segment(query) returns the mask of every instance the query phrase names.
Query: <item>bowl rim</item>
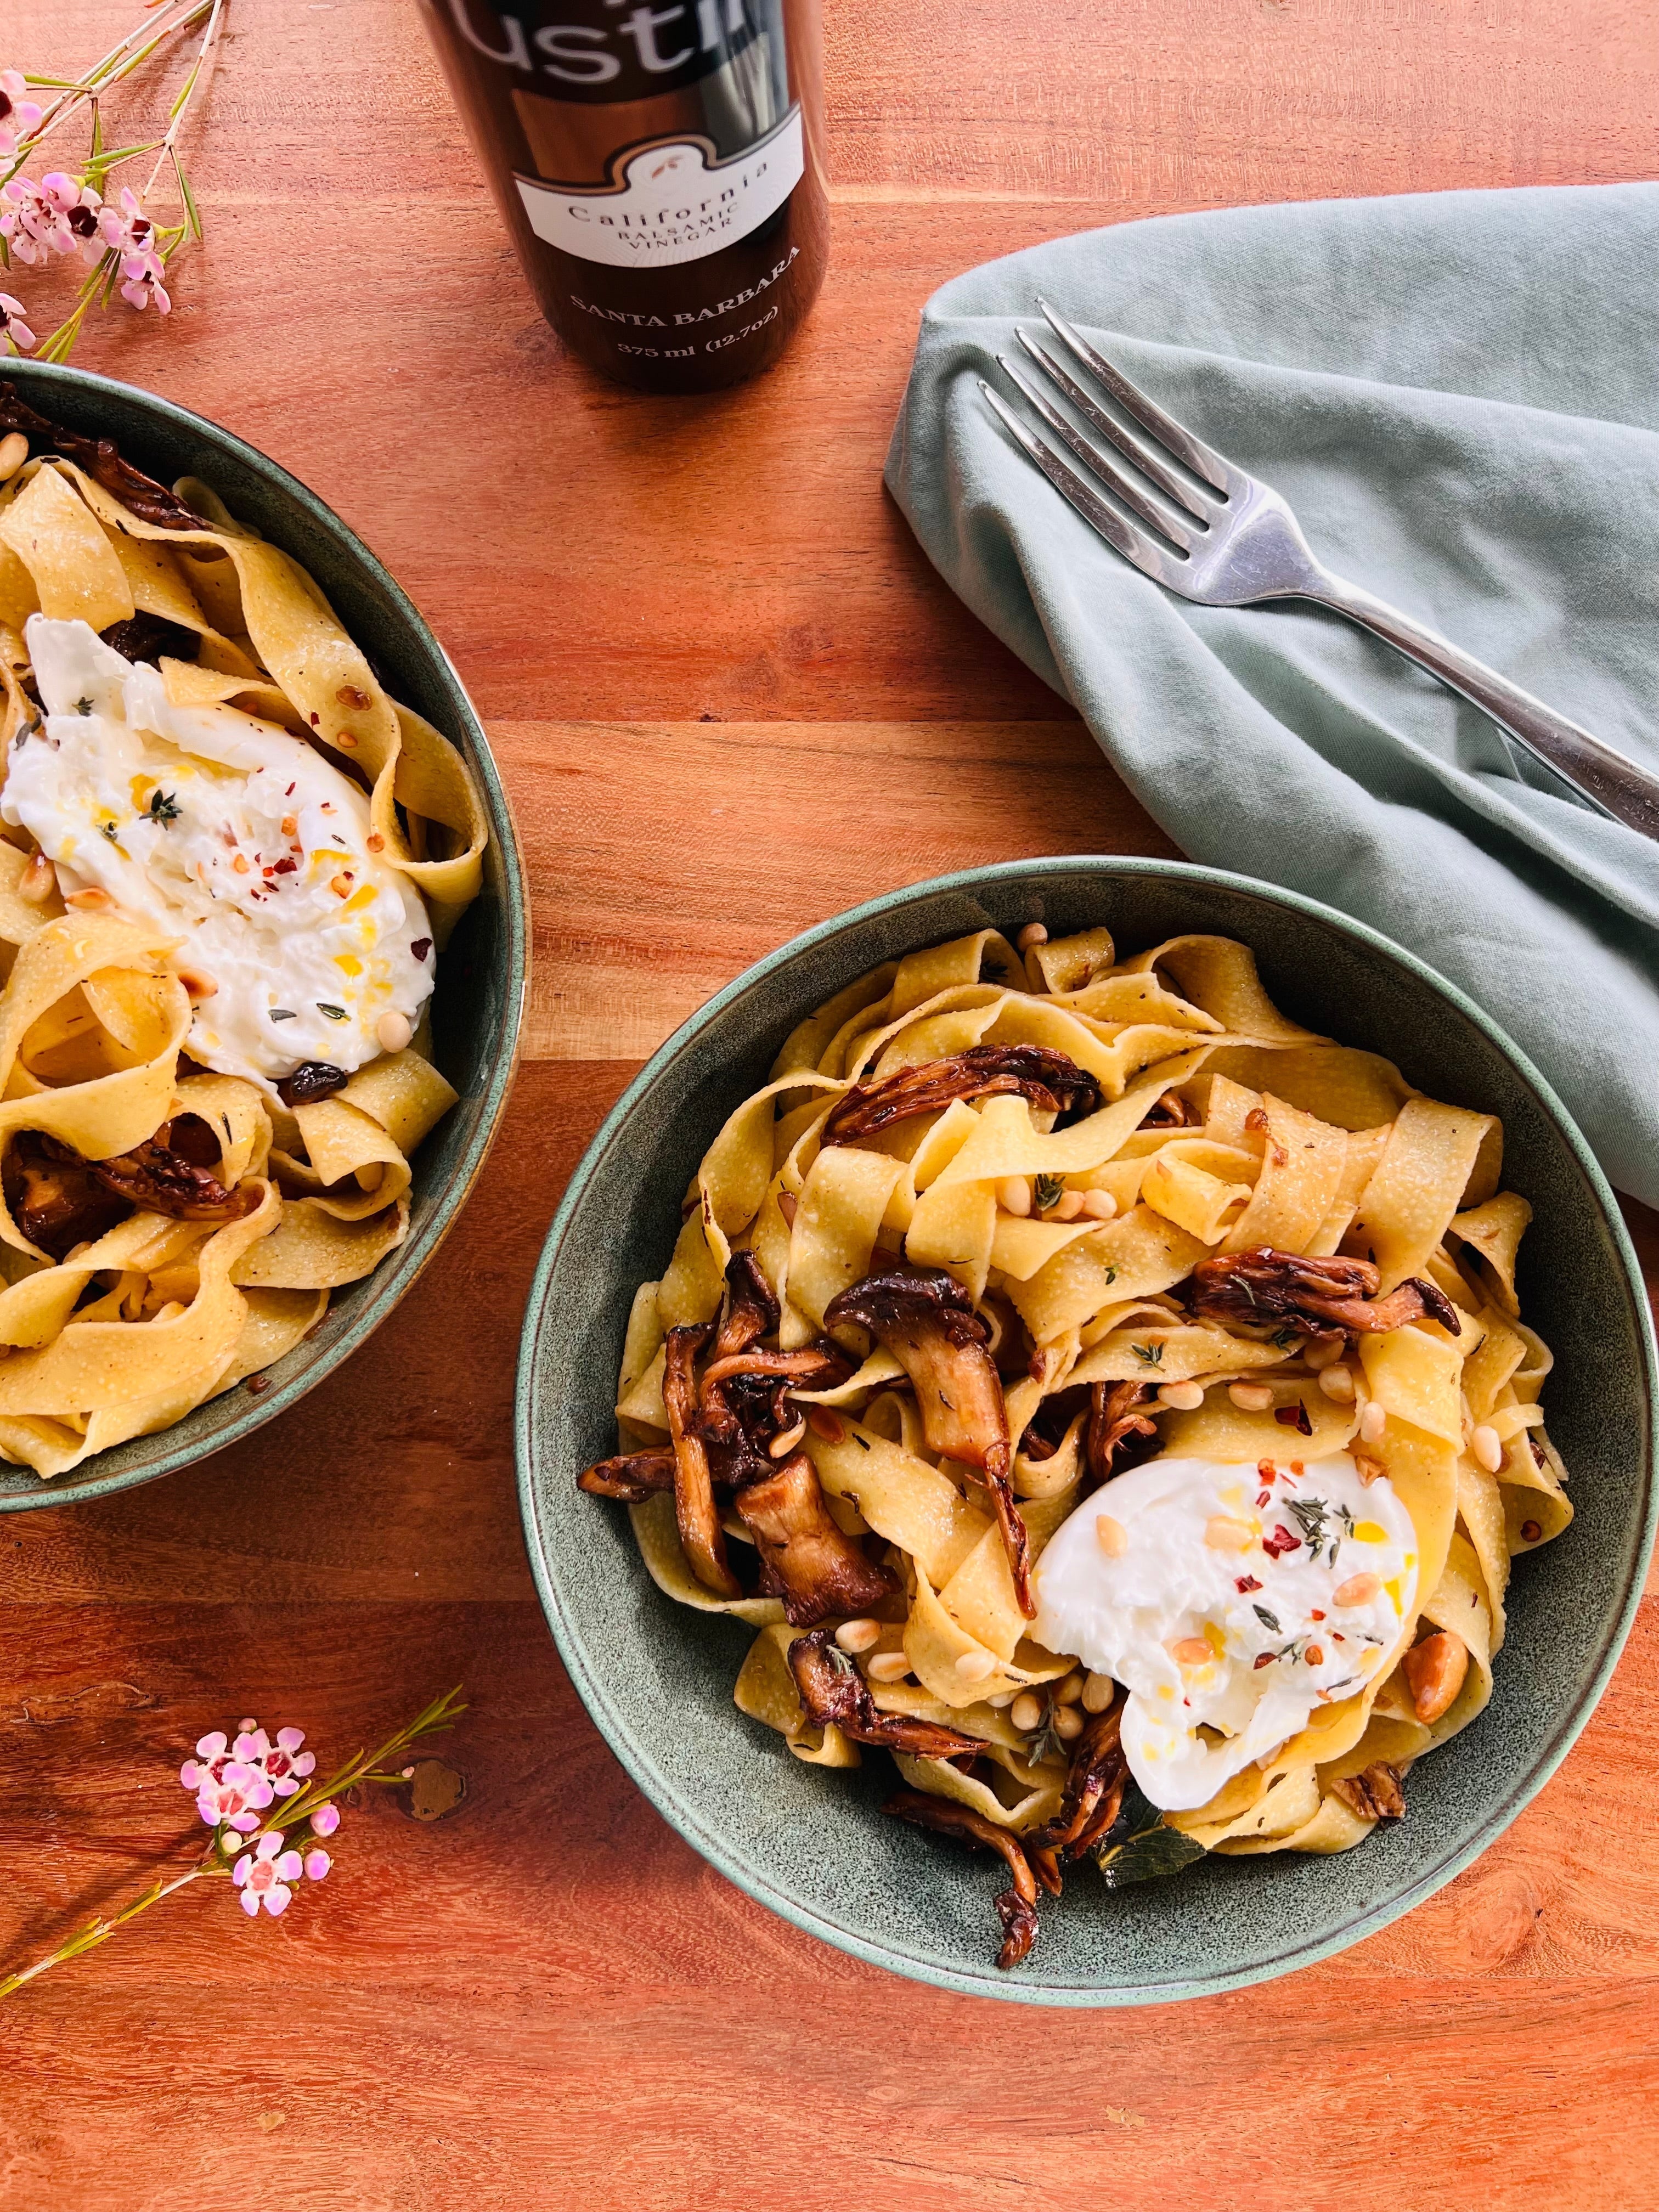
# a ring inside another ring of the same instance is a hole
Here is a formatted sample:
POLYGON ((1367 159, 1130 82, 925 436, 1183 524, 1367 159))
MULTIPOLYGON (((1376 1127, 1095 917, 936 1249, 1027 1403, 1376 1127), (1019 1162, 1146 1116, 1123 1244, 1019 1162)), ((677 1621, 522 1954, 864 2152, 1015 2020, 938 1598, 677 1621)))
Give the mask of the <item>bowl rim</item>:
POLYGON ((561 1658, 598 1731, 653 1807, 708 1861, 754 1900, 842 1951, 906 1978, 962 1994, 1039 2006, 1098 2008, 1176 2002, 1258 1984, 1331 1957, 1395 1922, 1449 1882, 1494 1842, 1557 1771, 1603 1695, 1634 1623, 1659 1526, 1659 1349, 1638 1260, 1613 1190, 1583 1136, 1547 1079, 1492 1017, 1445 976, 1376 930, 1304 895, 1229 871, 1146 856, 1075 854, 997 863, 939 876, 882 894, 811 927, 754 963, 723 988, 666 1038, 618 1099, 574 1170, 548 1232, 526 1304, 514 1396, 515 1461, 524 1541, 538 1595, 561 1658), (1616 1251, 1636 1322, 1648 1414, 1648 1464, 1642 1528, 1628 1584, 1589 1685, 1523 1778, 1489 1809, 1476 1835, 1332 1934, 1237 1969, 1165 1982, 1116 1985, 1043 1982, 962 1969, 912 1955, 835 1923, 777 1886, 709 1829, 656 1768, 592 1668, 573 1624, 567 1619, 539 1538, 534 1477, 537 1357, 554 1272, 589 1178, 659 1073, 710 1024, 747 992, 809 950, 875 916, 939 894, 1021 883, 1046 872, 1166 878, 1228 890, 1288 908, 1334 927, 1391 960, 1443 997, 1486 1035, 1528 1084, 1585 1176, 1616 1251))
POLYGON ((95 398, 112 394, 232 455, 280 495, 304 509, 315 527, 335 542, 434 657, 434 676, 444 690, 501 854, 507 943, 506 1027, 482 1094, 478 1121, 457 1166, 453 1192, 397 1254, 397 1269, 355 1311, 349 1326, 266 1399, 255 1400, 204 1449, 180 1445, 151 1463, 59 1486, 45 1480, 38 1490, 0 1491, 0 1514, 73 1506, 150 1482, 214 1458, 292 1407, 362 1347, 417 1281, 461 1213, 498 1134, 521 1049, 529 975, 529 931, 522 860, 515 822, 481 720, 448 653, 413 602, 356 533, 316 493, 249 442, 201 415, 143 388, 94 372, 19 357, 0 363, 0 380, 35 385, 40 394, 66 389, 95 398))

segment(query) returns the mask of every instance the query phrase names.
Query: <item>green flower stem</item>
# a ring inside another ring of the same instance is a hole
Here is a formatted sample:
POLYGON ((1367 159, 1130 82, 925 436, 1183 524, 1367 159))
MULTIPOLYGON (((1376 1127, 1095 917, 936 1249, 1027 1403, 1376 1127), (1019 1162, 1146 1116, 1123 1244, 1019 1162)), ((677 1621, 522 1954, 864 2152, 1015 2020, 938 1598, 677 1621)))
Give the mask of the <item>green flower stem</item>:
POLYGON ((50 1968, 71 1960, 105 1942, 125 1923, 172 1894, 204 1876, 228 1876, 231 1868, 221 1858, 216 1842, 201 1863, 169 1881, 161 1878, 120 1911, 110 1917, 94 1919, 44 1959, 0 1980, 0 1999, 9 1996, 50 1968))
POLYGON ((58 89, 58 97, 48 104, 41 122, 22 143, 9 167, 0 176, 2 185, 20 172, 45 139, 89 100, 94 100, 143 64, 170 36, 193 27, 209 12, 215 0, 188 0, 179 14, 156 24, 151 19, 140 23, 79 79, 67 82, 30 77, 29 81, 58 89))

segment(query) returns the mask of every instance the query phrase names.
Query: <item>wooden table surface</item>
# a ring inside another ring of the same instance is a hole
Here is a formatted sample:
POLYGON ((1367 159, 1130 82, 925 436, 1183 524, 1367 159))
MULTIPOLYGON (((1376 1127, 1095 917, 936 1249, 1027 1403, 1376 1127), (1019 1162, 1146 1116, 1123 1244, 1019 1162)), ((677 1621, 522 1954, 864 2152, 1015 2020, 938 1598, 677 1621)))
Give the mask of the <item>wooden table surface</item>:
MULTIPOLYGON (((768 381, 701 401, 649 401, 577 373, 535 314, 406 0, 236 0, 194 166, 210 244, 180 270, 172 323, 114 314, 92 327, 77 358, 214 416, 313 485, 390 564, 451 649, 486 720, 517 811, 535 906, 535 975, 523 1071, 495 1159, 444 1255, 368 1351, 245 1449, 110 1501, 0 1520, 0 1950, 13 1963, 183 1857, 191 1810, 173 1771, 198 1734, 252 1713, 339 1754, 463 1678, 476 1700, 448 1754, 467 1789, 453 1816, 423 1826, 389 1794, 348 1816, 329 1883, 254 1928, 216 1886, 191 1890, 0 2015, 0 2203, 17 2212, 272 2200, 295 2212, 561 2204, 743 2212, 1117 2204, 1160 2210, 1659 2205, 1653 1999, 1659 1967, 1659 1621, 1649 1600, 1608 1696, 1556 1780, 1478 1865, 1403 1922, 1334 1961, 1255 1992, 1125 2014, 1039 2014, 888 1978, 769 1917, 702 1863, 623 1778, 569 1689, 531 1589, 514 1500, 508 1411, 521 1303, 566 1175, 637 1063, 714 988, 797 930, 873 893, 954 866, 1056 850, 1172 852, 1060 703, 972 621, 924 562, 878 480, 921 303, 960 269, 1057 234, 1164 211, 1278 198, 1642 178, 1659 160, 1648 0, 828 0, 833 264, 803 339, 768 381)), ((0 63, 83 66, 127 26, 130 0, 12 0, 0 63)), ((1633 1217, 1653 1265, 1659 1223, 1633 1217)))

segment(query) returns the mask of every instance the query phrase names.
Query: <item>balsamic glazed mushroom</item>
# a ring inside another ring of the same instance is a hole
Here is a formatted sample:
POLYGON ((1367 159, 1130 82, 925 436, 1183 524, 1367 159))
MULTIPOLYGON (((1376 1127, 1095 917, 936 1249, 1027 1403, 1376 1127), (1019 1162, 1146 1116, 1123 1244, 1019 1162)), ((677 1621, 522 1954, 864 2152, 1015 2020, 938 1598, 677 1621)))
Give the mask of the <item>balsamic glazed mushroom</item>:
MULTIPOLYGON (((201 1158, 205 1152, 216 1165, 220 1157, 218 1146, 198 1116, 185 1115, 160 1126, 154 1137, 122 1155, 85 1163, 91 1174, 112 1193, 139 1207, 190 1222, 223 1224, 246 1218, 261 1202, 261 1189, 251 1183, 228 1191, 201 1158)), ((52 1139, 44 1140, 47 1152, 76 1158, 52 1139)))
POLYGON ((896 1580, 886 1569, 868 1559, 854 1539, 846 1534, 830 1516, 816 1469, 805 1452, 796 1451, 764 1479, 750 1482, 737 1492, 734 1509, 753 1537, 763 1564, 763 1588, 781 1597, 788 1624, 807 1628, 831 1615, 843 1617, 864 1613, 896 1591, 896 1580))
POLYGON ((1007 1863, 1012 1878, 1011 1887, 995 1898, 995 1906, 1004 1930, 1004 1940, 996 1961, 1001 1970, 1009 1970, 1028 1957, 1038 1933, 1037 1889, 1032 1866, 1019 1839, 962 1804, 915 1790, 901 1790, 888 1799, 882 1808, 887 1814, 1000 1853, 1007 1863))
POLYGON ((24 402, 11 382, 0 383, 0 434, 15 431, 46 442, 72 460, 140 519, 162 528, 199 530, 204 527, 202 518, 170 491, 122 459, 113 440, 91 439, 42 416, 24 402))
POLYGON ((1119 1449, 1132 1435, 1156 1440, 1158 1432, 1151 1417, 1138 1410, 1152 1395, 1150 1386, 1143 1382, 1127 1380, 1114 1383, 1097 1382, 1091 1385, 1091 1412, 1085 1438, 1085 1464, 1098 1484, 1107 1481, 1114 1472, 1113 1462, 1119 1449))
POLYGON ((157 663, 163 656, 190 663, 198 658, 201 642, 199 634, 160 617, 140 611, 100 631, 101 640, 128 660, 157 663))
POLYGON ((819 1140, 823 1147, 853 1142, 907 1119, 939 1111, 955 1100, 1018 1093, 1040 1109, 1076 1120, 1097 1110, 1103 1101, 1098 1081, 1064 1054, 1040 1046, 988 1046, 973 1047, 958 1054, 902 1070, 873 1083, 854 1086, 836 1103, 826 1121, 819 1140))
POLYGON ((94 1243, 129 1215, 132 1208, 93 1173, 91 1165, 52 1140, 31 1132, 21 1132, 5 1152, 3 1183, 7 1206, 22 1234, 38 1249, 60 1262, 78 1245, 94 1243))
POLYGON ((1422 1278, 1409 1278, 1378 1301, 1379 1270, 1367 1261, 1341 1257, 1310 1257, 1261 1247, 1198 1261, 1192 1270, 1188 1308, 1196 1318, 1266 1325, 1289 1319, 1310 1337, 1333 1340, 1346 1334, 1387 1332, 1426 1316, 1455 1336, 1462 1334, 1456 1309, 1437 1287, 1422 1278))
POLYGON ((1028 1534, 1009 1480, 1012 1455, 1001 1383, 988 1347, 989 1327, 974 1310, 968 1291, 941 1269, 869 1275, 836 1297, 824 1310, 827 1328, 851 1322, 867 1328, 903 1366, 914 1386, 928 1448, 977 1472, 989 1492, 1021 1609, 1027 1619, 1036 1618, 1036 1605, 1030 1584, 1028 1534))
POLYGON ((618 1455, 593 1465, 578 1477, 578 1487, 591 1495, 610 1498, 630 1504, 643 1503, 650 1495, 673 1490, 677 1459, 672 1448, 655 1448, 635 1453, 618 1455))
POLYGON ((1121 1705, 1116 1704, 1088 1722, 1073 1746, 1061 1808, 1054 1817, 1024 1838, 1027 1850, 1054 1851, 1063 1863, 1078 1861, 1118 1817, 1128 1770, 1120 1741, 1121 1705))
POLYGON ((720 1362, 740 1353, 778 1327, 781 1316, 778 1302, 751 1251, 740 1251, 732 1254, 726 1273, 726 1307, 710 1356, 713 1362, 720 1362))
POLYGON ((662 1395, 668 1419, 675 1462, 674 1492, 677 1523, 683 1548, 697 1579, 720 1596, 733 1600, 743 1594, 727 1561, 723 1531, 715 1505, 708 1449, 698 1418, 695 1360, 710 1337, 708 1324, 669 1329, 665 1340, 662 1395))
POLYGON ((1407 1812, 1399 1769, 1386 1762, 1377 1761, 1356 1776, 1336 1779, 1331 1785, 1334 1793, 1360 1817, 1370 1820, 1402 1819, 1407 1812))
POLYGON ((980 1755, 985 1747, 981 1740, 925 1720, 878 1711, 866 1680, 849 1656, 835 1643, 831 1630, 819 1627, 794 1640, 787 1656, 806 1716, 817 1727, 837 1726, 848 1739, 922 1757, 941 1759, 980 1755))

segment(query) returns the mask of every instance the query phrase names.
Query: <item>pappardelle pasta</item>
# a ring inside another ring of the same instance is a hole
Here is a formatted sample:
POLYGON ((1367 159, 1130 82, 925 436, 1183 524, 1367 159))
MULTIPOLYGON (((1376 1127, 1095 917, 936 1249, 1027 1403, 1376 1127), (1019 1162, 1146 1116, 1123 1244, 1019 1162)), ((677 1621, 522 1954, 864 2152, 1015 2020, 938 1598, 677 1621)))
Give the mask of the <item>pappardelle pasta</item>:
POLYGON ((454 745, 392 698, 308 574, 190 479, 167 491, 98 443, 46 421, 0 386, 0 1458, 53 1478, 110 1446, 171 1425, 207 1399, 259 1376, 322 1321, 332 1289, 367 1276, 408 1234, 411 1155, 457 1097, 430 1060, 428 1010, 438 951, 479 887, 487 830, 481 800, 454 745))
POLYGON ((1306 1031, 1274 1007, 1243 943, 1188 934, 1122 960, 1103 927, 1053 942, 1034 924, 1015 946, 991 929, 886 964, 849 987, 793 1033, 765 1085, 732 1113, 702 1160, 668 1268, 635 1297, 617 1392, 620 1453, 580 1477, 586 1492, 626 1502, 647 1569, 670 1597, 754 1626, 734 1700, 805 1762, 848 1768, 879 1747, 900 1769, 886 1811, 1002 1856, 1000 1966, 1016 1966, 1036 1938, 1038 1899, 1087 1857, 1113 1888, 1220 1854, 1343 1851, 1403 1812, 1408 1769, 1479 1715, 1490 1693, 1512 1557, 1559 1535, 1571 1513, 1539 1401, 1551 1354, 1518 1314, 1515 1261, 1530 1208, 1500 1184, 1502 1130, 1495 1118, 1423 1097, 1383 1058, 1306 1031))

